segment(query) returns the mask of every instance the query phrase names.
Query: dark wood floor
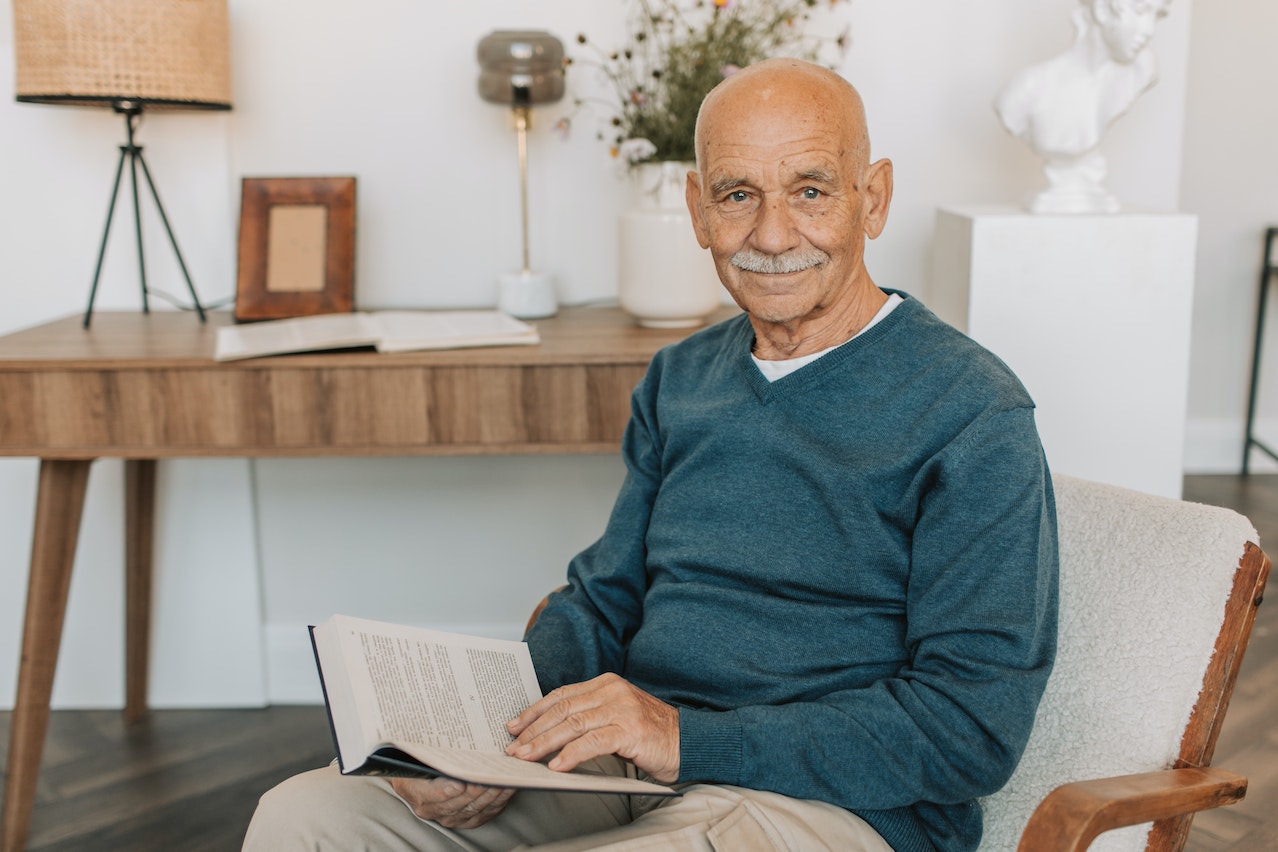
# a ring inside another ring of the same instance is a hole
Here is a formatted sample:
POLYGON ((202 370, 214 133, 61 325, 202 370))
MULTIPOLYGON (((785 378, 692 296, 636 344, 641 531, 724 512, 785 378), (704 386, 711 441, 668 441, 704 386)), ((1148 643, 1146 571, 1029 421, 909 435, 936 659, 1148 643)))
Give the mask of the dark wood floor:
MULTIPOLYGON (((275 707, 263 710, 161 711, 136 726, 125 726, 121 713, 109 711, 60 711, 53 713, 32 825, 30 850, 148 852, 152 850, 237 850, 259 794, 281 779, 331 760, 332 746, 321 707, 275 707)), ((1189 845, 1190 852, 1253 852, 1278 848, 1278 725, 1270 711, 1271 699, 1278 694, 1278 606, 1262 607, 1214 763, 1249 776, 1251 786, 1247 799, 1239 805, 1199 815, 1189 845)), ((1248 479, 1232 476, 1194 476, 1186 478, 1185 499, 1232 507, 1251 517, 1269 551, 1278 551, 1278 475, 1254 475, 1248 479)), ((6 761, 10 714, 0 712, 0 761, 6 761)))

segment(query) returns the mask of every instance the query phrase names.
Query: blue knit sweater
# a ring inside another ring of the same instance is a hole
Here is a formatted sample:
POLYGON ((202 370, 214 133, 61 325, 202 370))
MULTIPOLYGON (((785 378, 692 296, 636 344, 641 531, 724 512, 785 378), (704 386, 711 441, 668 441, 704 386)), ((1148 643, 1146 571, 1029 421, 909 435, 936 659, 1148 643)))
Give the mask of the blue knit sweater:
POLYGON ((568 589, 556 594, 527 638, 545 690, 611 671, 680 708, 681 780, 737 785, 838 804, 864 817, 895 850, 972 850, 980 842, 982 817, 975 799, 1004 785, 1022 752, 1055 653, 1057 554, 1053 495, 1029 396, 1003 363, 907 296, 881 323, 797 372, 770 384, 749 358, 754 332, 743 314, 660 351, 636 391, 622 450, 629 471, 602 538, 571 562, 568 589))

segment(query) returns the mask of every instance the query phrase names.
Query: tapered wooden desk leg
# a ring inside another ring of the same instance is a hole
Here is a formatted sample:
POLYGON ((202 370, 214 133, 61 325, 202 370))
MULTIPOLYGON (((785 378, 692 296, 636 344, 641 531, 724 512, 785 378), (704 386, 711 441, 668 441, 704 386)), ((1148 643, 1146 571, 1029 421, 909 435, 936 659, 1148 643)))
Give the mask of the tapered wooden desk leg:
POLYGON ((141 720, 147 713, 151 611, 152 606, 153 539, 157 461, 149 460, 126 460, 125 465, 126 562, 126 690, 125 719, 131 723, 141 720))
POLYGON ((91 460, 41 460, 21 657, 9 745, 6 786, 4 790, 2 852, 18 852, 25 847, 49 716, 49 704, 60 643, 75 552, 91 460))

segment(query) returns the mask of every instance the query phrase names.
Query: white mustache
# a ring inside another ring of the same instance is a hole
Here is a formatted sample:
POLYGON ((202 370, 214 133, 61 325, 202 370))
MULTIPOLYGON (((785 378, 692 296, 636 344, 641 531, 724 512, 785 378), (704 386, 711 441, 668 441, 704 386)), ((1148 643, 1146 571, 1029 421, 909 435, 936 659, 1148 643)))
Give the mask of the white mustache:
POLYGON ((776 255, 767 254, 750 249, 739 250, 731 257, 730 262, 733 266, 748 272, 767 274, 784 274, 802 271, 825 263, 829 258, 828 254, 816 248, 807 248, 776 255))

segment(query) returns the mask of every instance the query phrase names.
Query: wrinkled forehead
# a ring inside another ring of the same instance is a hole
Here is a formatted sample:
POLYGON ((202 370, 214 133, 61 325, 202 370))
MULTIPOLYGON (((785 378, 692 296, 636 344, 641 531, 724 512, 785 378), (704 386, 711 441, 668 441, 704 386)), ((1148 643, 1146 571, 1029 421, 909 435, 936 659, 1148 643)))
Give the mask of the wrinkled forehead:
POLYGON ((809 157, 819 152, 839 160, 850 157, 853 162, 865 162, 868 155, 863 109, 859 97, 851 87, 839 89, 825 85, 786 85, 794 81, 784 80, 778 85, 753 86, 724 91, 717 98, 708 99, 697 124, 697 151, 699 159, 716 160, 725 156, 774 161, 803 154, 809 157))
POLYGON ((766 186, 775 184, 783 186, 802 181, 837 185, 854 178, 859 171, 855 160, 846 146, 829 137, 797 136, 774 145, 763 145, 712 140, 707 144, 701 168, 705 185, 716 191, 725 191, 737 186, 766 186))

